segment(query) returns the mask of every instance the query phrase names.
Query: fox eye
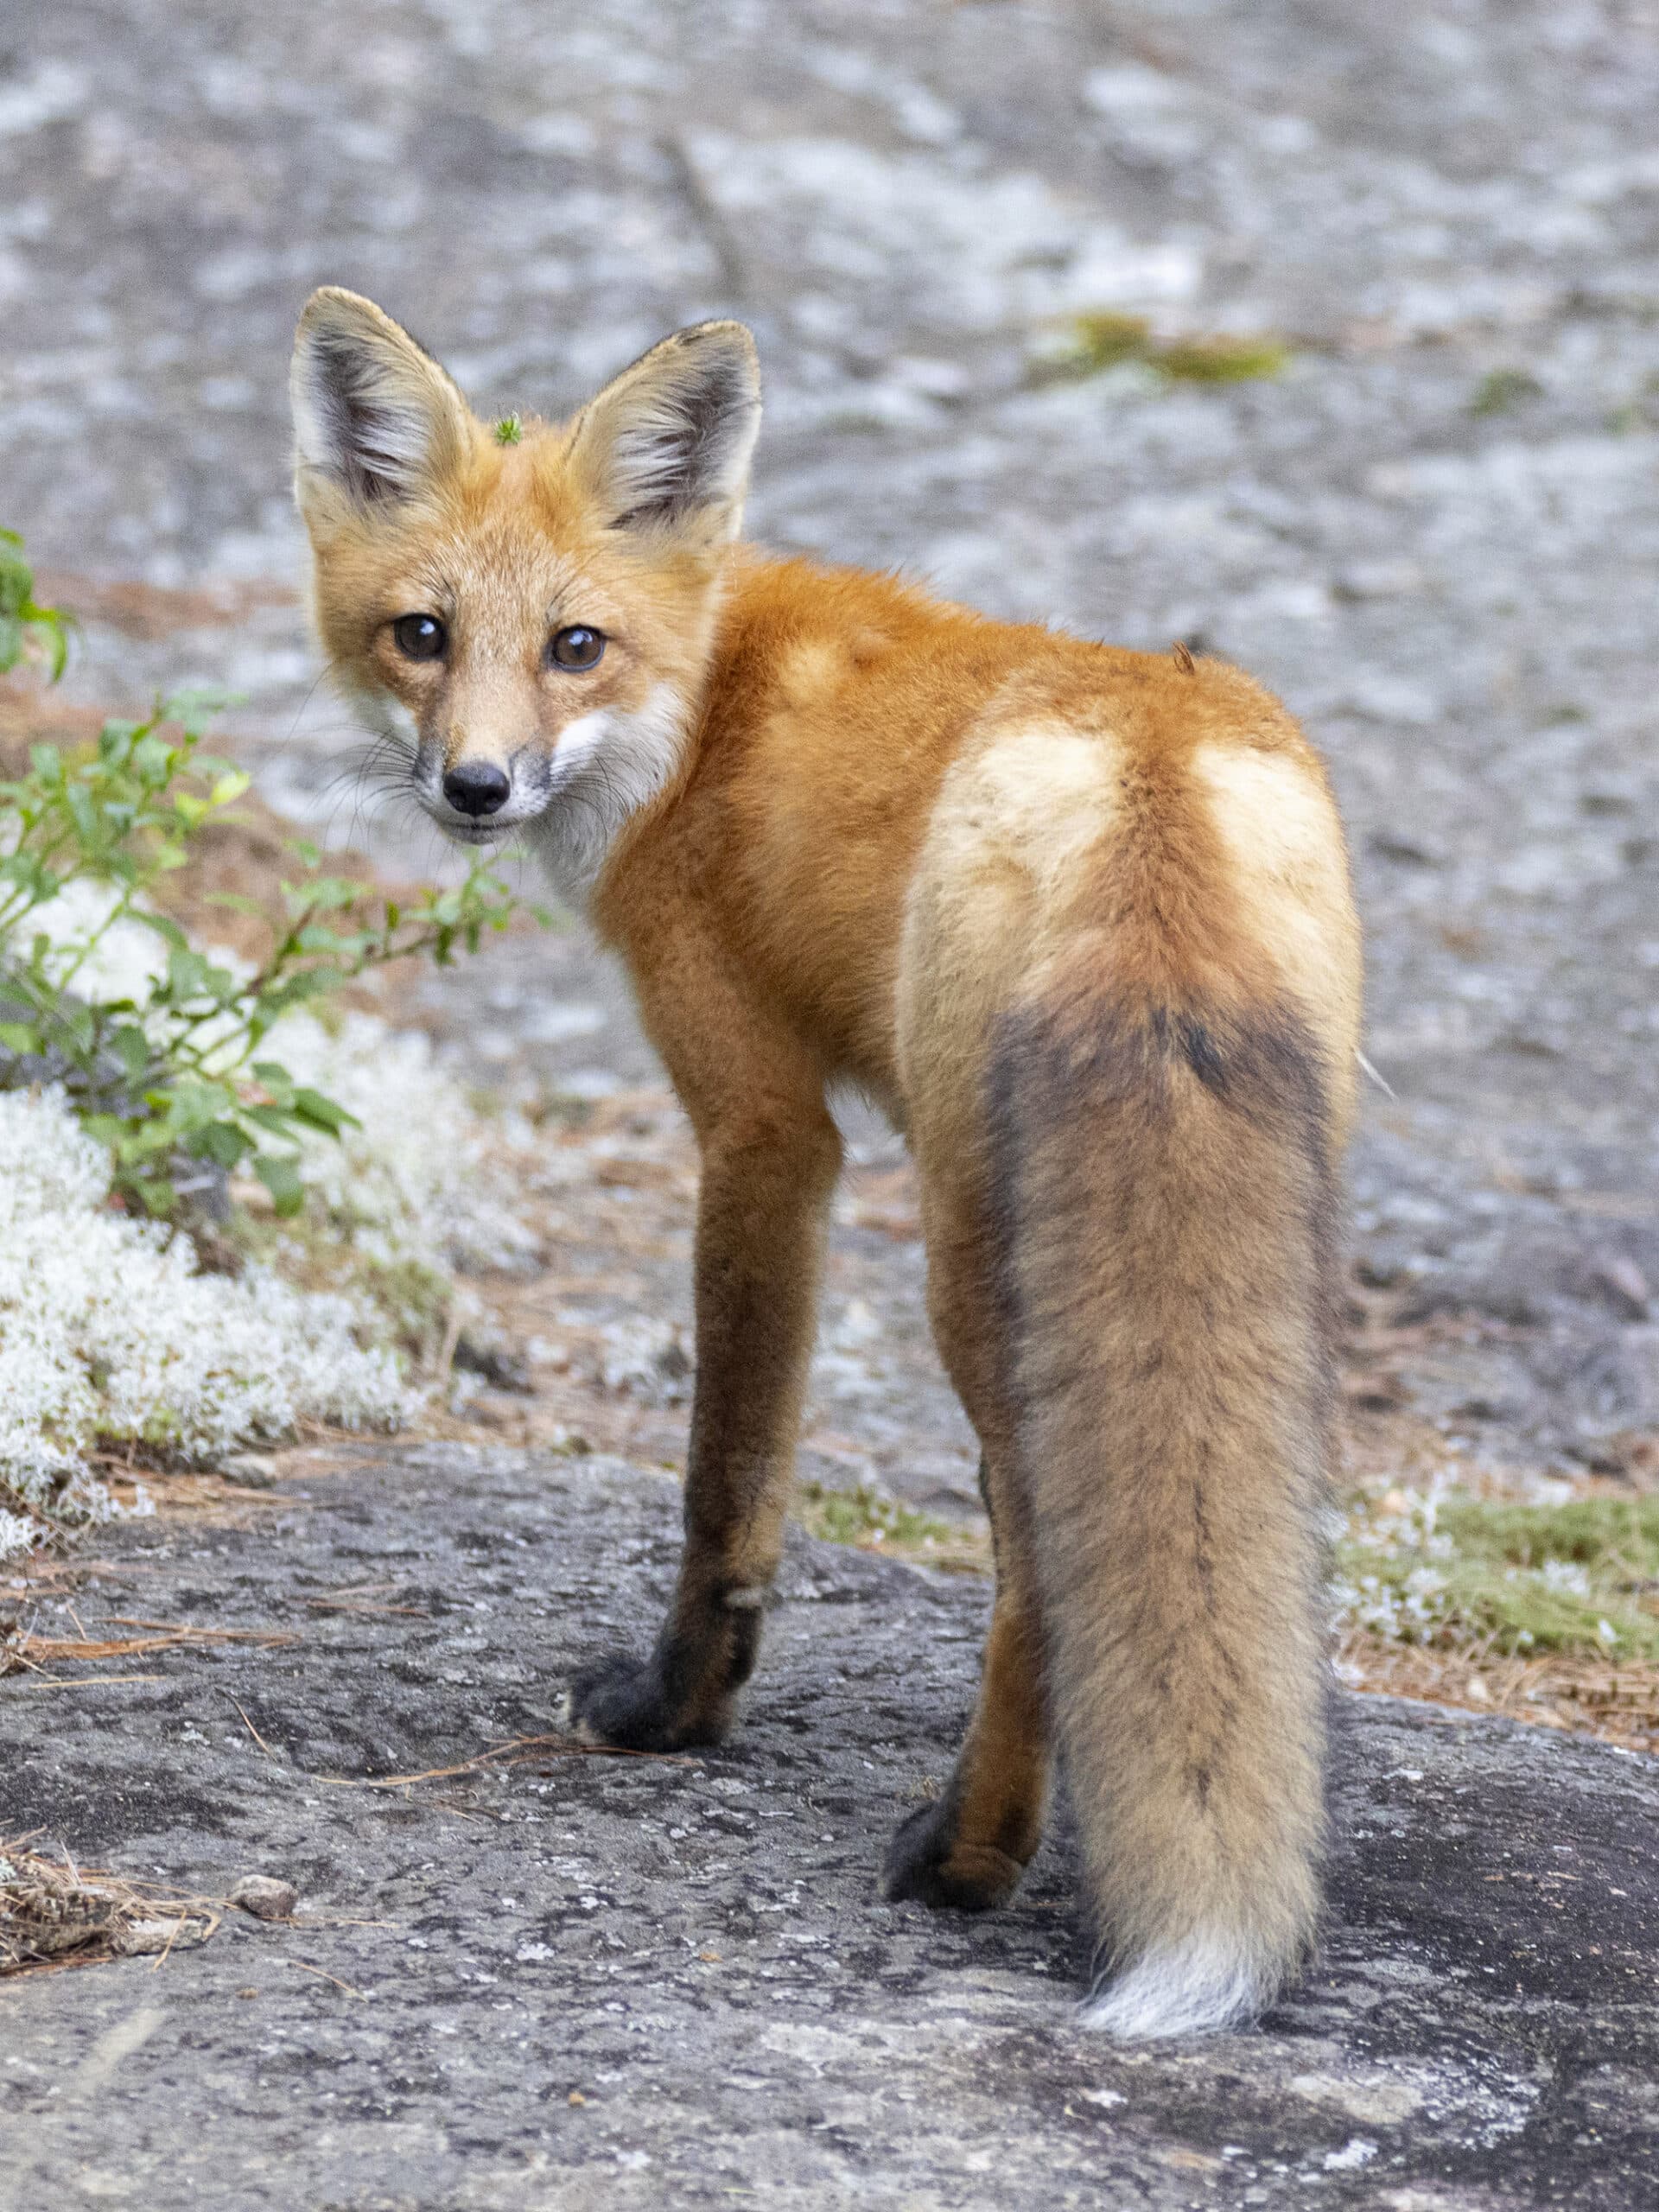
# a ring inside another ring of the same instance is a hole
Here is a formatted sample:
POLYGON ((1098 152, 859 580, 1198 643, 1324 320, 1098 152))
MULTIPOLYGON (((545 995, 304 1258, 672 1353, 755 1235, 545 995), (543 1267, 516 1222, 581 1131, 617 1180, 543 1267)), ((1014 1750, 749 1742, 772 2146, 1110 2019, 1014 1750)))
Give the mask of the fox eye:
POLYGON ((547 649, 549 664, 569 670, 587 670, 595 665, 602 655, 607 640, 604 633, 587 626, 572 626, 561 629, 553 634, 547 649))
POLYGON ((439 619, 426 613, 413 613, 398 618, 392 625, 393 638, 398 650, 406 658, 415 661, 429 661, 440 658, 447 646, 448 638, 446 626, 439 619))

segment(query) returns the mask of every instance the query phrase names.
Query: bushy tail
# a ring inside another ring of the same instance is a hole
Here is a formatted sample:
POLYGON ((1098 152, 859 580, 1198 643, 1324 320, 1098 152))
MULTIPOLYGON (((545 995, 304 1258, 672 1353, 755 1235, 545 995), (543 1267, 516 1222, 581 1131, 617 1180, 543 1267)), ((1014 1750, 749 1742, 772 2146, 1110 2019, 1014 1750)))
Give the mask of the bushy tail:
POLYGON ((1323 1510, 1331 1443, 1332 1257, 1337 1209, 1320 1057, 1304 1024, 1290 1011, 1114 1004, 1092 978, 1059 988, 1001 1026, 992 1083, 996 1149, 1006 1205, 1021 1475, 1042 1601, 1049 1702, 1075 1809, 1105 1961, 1084 2020, 1124 2037, 1181 2034, 1242 2021, 1268 2002, 1310 1947, 1316 1923, 1324 1816, 1323 1510))

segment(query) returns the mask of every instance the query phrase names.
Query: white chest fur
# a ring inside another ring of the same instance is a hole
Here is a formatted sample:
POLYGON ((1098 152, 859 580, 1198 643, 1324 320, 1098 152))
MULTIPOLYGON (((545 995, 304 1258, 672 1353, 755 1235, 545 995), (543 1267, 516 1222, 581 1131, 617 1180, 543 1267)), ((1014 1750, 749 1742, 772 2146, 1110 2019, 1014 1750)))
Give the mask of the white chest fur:
POLYGON ((686 741, 684 707, 676 691, 663 683, 634 711, 602 708, 578 718, 563 731, 550 763, 547 804, 528 829, 532 849, 560 897, 573 907, 583 907, 617 838, 630 819, 661 792, 679 768, 686 741))

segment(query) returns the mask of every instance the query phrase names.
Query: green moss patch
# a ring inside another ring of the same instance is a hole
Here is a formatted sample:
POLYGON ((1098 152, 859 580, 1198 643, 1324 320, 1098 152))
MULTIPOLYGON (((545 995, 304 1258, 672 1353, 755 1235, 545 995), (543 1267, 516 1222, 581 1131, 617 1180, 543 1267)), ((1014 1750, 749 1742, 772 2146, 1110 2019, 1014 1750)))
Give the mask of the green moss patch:
POLYGON ((1226 334, 1198 334, 1170 340, 1157 340, 1146 319, 1122 313, 1103 311, 1079 315, 1065 326, 1053 346, 1039 363, 1036 373, 1039 381, 1077 380, 1128 363, 1141 364, 1168 380, 1213 385, 1277 377, 1291 359, 1289 348, 1272 336, 1226 334))
POLYGON ((975 1530, 905 1506, 864 1484, 847 1491, 810 1482, 802 1486, 798 1501, 797 1516, 810 1533, 825 1540, 954 1570, 981 1571, 989 1567, 988 1541, 975 1530))
POLYGON ((1358 1522, 1338 1554, 1344 1614, 1357 1624, 1400 1641, 1485 1647, 1512 1656, 1553 1652, 1659 1665, 1659 1499, 1597 1496, 1548 1507, 1457 1498, 1438 1505, 1413 1497, 1403 1513, 1379 1514, 1358 1522))
POLYGON ((1478 417, 1511 411, 1529 401, 1543 396, 1544 387, 1531 372, 1514 366, 1492 370, 1482 378, 1470 403, 1470 412, 1478 417))
POLYGON ((1291 357, 1285 345, 1268 337, 1231 336, 1224 334, 1176 341, 1154 350, 1148 358, 1163 374, 1173 379, 1203 383, 1228 383, 1272 378, 1281 375, 1291 357))

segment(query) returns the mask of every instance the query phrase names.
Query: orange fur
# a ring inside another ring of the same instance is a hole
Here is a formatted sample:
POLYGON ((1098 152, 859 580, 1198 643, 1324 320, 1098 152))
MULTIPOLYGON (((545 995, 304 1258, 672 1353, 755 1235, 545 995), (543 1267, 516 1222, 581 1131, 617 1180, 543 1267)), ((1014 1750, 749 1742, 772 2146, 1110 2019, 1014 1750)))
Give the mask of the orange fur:
POLYGON ((836 1079, 861 1085, 910 1135, 920 1172, 935 1332, 982 1441, 998 1553, 998 1604, 978 1711, 947 1798, 902 1830, 889 1871, 895 1892, 966 1905, 1006 1896, 1040 1834, 1052 1733, 1071 1771, 1095 1906, 1120 1978, 1101 2001, 1101 2022, 1130 2034, 1222 2023, 1270 1996, 1312 1933, 1319 1823, 1320 1638, 1317 1616, 1332 1183, 1351 1116, 1359 1013, 1358 948, 1340 828, 1320 760, 1280 703, 1234 668, 994 622, 887 577, 770 558, 735 542, 756 405, 752 348, 736 325, 704 325, 654 349, 574 420, 496 447, 435 365, 365 302, 324 293, 302 322, 295 382, 320 634, 343 687, 398 724, 421 798, 443 820, 449 771, 482 757, 512 779, 506 805, 620 955, 703 1150, 696 1285, 698 1351, 681 1586, 656 1652, 583 1678, 573 1709, 589 1733, 627 1743, 694 1742, 728 1726, 780 1547, 826 1206, 840 1158, 824 1091, 836 1079), (575 622, 606 633, 603 659, 582 673, 549 664, 549 632, 575 622), (442 660, 401 658, 390 626, 420 609, 446 626, 442 660))

